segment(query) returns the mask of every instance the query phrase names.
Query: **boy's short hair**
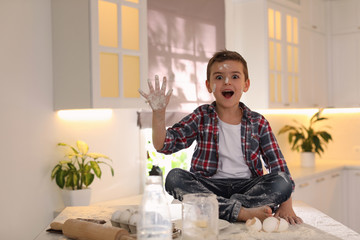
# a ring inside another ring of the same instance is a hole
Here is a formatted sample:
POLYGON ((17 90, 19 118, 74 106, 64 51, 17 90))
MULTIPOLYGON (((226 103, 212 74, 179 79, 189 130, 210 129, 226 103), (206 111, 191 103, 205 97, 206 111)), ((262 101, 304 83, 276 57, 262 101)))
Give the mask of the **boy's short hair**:
POLYGON ((223 51, 216 52, 213 56, 209 61, 207 67, 207 80, 210 80, 210 73, 212 65, 216 62, 222 62, 228 60, 232 60, 237 61, 243 64, 244 69, 245 79, 246 81, 248 78, 248 72, 247 63, 243 57, 238 53, 234 51, 222 50, 223 51))

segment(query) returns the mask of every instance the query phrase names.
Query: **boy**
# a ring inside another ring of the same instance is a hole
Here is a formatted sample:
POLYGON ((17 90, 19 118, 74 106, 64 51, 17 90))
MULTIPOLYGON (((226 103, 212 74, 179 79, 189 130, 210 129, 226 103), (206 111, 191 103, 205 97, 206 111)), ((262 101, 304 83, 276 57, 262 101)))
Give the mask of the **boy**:
POLYGON ((158 76, 155 77, 155 89, 149 81, 149 94, 140 91, 141 95, 147 100, 153 111, 152 125, 153 129, 153 143, 156 150, 166 154, 170 154, 190 146, 195 139, 197 143, 192 159, 190 171, 179 169, 173 169, 169 172, 165 182, 165 190, 176 199, 182 200, 184 194, 202 192, 216 194, 219 204, 219 217, 231 222, 242 221, 255 217, 263 220, 271 215, 275 210, 275 216, 284 218, 291 224, 302 223, 301 218, 297 217, 292 207, 291 195, 294 185, 285 161, 267 120, 261 115, 248 109, 240 100, 243 93, 248 91, 250 84, 246 62, 241 55, 235 52, 225 50, 216 53, 208 62, 206 86, 208 91, 214 95, 215 99, 213 103, 200 106, 174 126, 165 130, 165 110, 171 96, 171 90, 166 94, 166 80, 165 76, 160 90, 158 76), (264 175, 262 166, 261 159, 263 159, 270 173, 264 175))

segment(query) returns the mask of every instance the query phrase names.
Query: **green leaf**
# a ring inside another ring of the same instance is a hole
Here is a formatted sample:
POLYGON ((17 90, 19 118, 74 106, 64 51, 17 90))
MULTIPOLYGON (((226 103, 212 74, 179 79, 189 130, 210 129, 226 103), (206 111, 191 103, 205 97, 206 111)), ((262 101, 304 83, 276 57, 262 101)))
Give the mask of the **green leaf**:
POLYGON ((330 142, 328 141, 332 140, 332 136, 328 133, 324 131, 320 131, 322 132, 319 132, 319 134, 325 142, 330 142))
POLYGON ((111 165, 105 162, 101 161, 97 161, 98 164, 102 163, 108 165, 111 171, 112 175, 113 177, 114 175, 114 170, 111 165))
POLYGON ((87 144, 83 141, 78 140, 76 143, 77 145, 78 150, 79 148, 80 153, 85 154, 88 152, 89 148, 87 144))
POLYGON ((99 178, 101 178, 101 170, 97 162, 95 161, 90 161, 91 166, 94 171, 95 175, 99 178))
POLYGON ((61 170, 61 166, 62 168, 61 164, 57 164, 53 169, 51 175, 51 179, 52 181, 55 177, 57 173, 58 175, 58 171, 61 170))
POLYGON ((75 171, 77 171, 76 167, 70 162, 68 162, 67 165, 68 166, 70 170, 75 171))
POLYGON ((83 177, 83 182, 87 188, 93 181, 94 179, 94 174, 90 173, 86 173, 88 174, 84 174, 83 177))
POLYGON ((91 168, 92 169, 90 164, 86 164, 84 167, 84 169, 83 173, 86 173, 84 174, 89 173, 90 173, 91 168))
POLYGON ((62 170, 59 170, 57 174, 56 175, 56 183, 62 190, 64 187, 65 183, 65 179, 67 172, 62 170))

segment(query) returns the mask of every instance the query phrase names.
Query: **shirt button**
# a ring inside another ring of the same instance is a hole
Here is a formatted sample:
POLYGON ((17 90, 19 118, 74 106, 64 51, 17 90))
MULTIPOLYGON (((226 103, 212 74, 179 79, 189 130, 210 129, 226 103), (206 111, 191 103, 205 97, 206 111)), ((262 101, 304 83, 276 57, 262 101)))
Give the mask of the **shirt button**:
POLYGON ((217 139, 217 135, 214 135, 214 139, 216 142, 217 139))

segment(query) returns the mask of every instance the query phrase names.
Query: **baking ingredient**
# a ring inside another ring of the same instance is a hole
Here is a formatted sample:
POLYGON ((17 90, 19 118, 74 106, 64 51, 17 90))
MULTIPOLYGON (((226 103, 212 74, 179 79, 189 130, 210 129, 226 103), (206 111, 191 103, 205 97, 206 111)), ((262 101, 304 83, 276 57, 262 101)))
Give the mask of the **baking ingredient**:
POLYGON ((121 227, 127 230, 128 231, 130 231, 129 224, 129 220, 134 211, 133 210, 128 208, 129 209, 127 209, 120 214, 119 219, 120 227, 121 227))
POLYGON ((280 221, 277 218, 273 217, 270 217, 266 218, 263 222, 263 230, 266 232, 270 233, 278 230, 279 225, 280 221))
POLYGON ((257 231, 255 232, 261 231, 262 227, 262 224, 260 220, 256 217, 255 217, 251 219, 249 219, 247 220, 245 226, 246 224, 246 228, 250 231, 257 231))
POLYGON ((167 105, 170 99, 170 97, 172 93, 172 89, 171 89, 165 94, 166 89, 167 81, 166 77, 163 78, 161 89, 160 88, 159 77, 157 74, 155 77, 155 89, 153 86, 150 79, 148 80, 148 84, 150 92, 148 94, 139 89, 139 93, 146 99, 153 111, 164 109, 167 105))
POLYGON ((287 230, 289 226, 289 224, 285 219, 281 218, 280 218, 279 222, 279 226, 278 227, 277 232, 282 232, 287 230))
POLYGON ((138 212, 139 211, 135 211, 131 216, 129 220, 129 225, 130 231, 133 235, 134 234, 137 232, 137 226, 140 216, 138 212))
POLYGON ((214 83, 213 85, 212 92, 215 93, 216 88, 216 84, 214 83))
POLYGON ((122 212, 121 210, 119 210, 115 211, 112 215, 111 220, 111 222, 114 227, 120 227, 120 221, 119 223, 120 216, 122 212))

